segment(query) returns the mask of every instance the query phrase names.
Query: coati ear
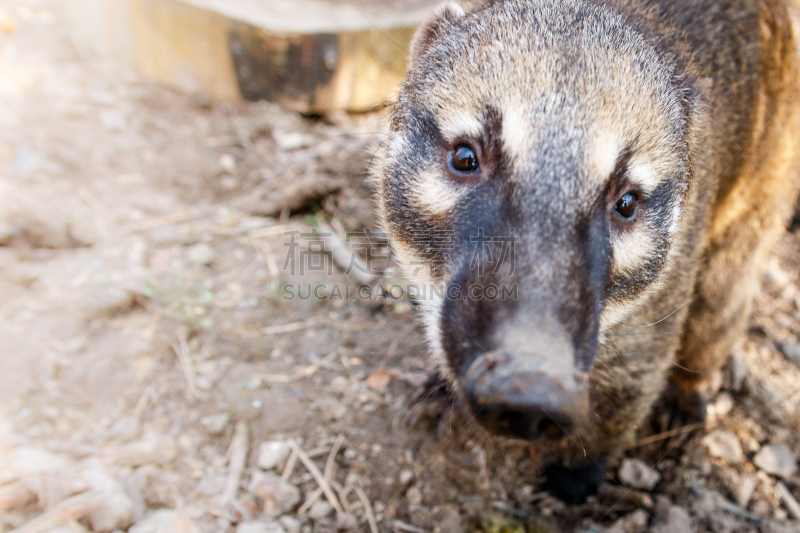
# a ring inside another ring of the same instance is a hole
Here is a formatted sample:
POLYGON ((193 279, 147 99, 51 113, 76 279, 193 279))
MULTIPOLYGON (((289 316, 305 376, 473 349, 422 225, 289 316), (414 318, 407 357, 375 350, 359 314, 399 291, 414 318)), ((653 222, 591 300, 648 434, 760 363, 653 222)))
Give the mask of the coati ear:
POLYGON ((412 66, 439 35, 444 26, 453 23, 466 14, 465 11, 459 4, 452 2, 448 2, 437 7, 417 29, 410 46, 410 60, 409 62, 412 66))

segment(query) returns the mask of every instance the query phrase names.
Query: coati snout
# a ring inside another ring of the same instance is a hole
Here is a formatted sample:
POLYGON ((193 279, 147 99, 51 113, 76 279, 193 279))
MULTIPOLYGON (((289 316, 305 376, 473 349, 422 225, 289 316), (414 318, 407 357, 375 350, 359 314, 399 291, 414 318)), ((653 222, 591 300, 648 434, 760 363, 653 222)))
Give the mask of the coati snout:
MULTIPOLYGON (((766 254, 786 223, 800 184, 797 174, 800 111, 796 54, 786 8, 776 0, 720 3, 712 0, 493 0, 468 13, 452 2, 439 8, 419 29, 413 42, 408 73, 394 106, 378 176, 380 213, 396 253, 418 294, 429 343, 440 370, 474 418, 490 434, 533 442, 547 452, 538 456, 573 468, 588 457, 596 466, 618 450, 668 387, 681 408, 701 413, 710 382, 743 331, 766 254)), ((603 477, 593 475, 565 491, 578 501, 603 477)))

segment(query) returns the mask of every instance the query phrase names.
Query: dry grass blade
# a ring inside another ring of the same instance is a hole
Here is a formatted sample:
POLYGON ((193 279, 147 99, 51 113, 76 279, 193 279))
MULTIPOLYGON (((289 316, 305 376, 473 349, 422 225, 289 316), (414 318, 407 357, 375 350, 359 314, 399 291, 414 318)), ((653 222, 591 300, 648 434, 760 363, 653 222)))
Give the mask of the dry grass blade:
POLYGON ((374 515, 371 504, 365 492, 359 487, 355 486, 353 488, 364 507, 371 533, 379 533, 377 522, 374 515))
POLYGON ((6 485, 0 487, 0 511, 4 511, 16 508, 21 507, 34 500, 36 497, 35 493, 30 490, 27 484, 21 481, 19 481, 6 485))
MULTIPOLYGON (((323 477, 330 484, 332 479, 333 471, 335 464, 335 458, 344 442, 344 438, 340 434, 336 439, 327 460, 323 477)), ((323 492, 322 488, 320 486, 298 509, 297 513, 301 514, 307 510, 322 496, 323 492)), ((310 457, 313 454, 309 453, 310 457)))
POLYGON ((318 322, 314 319, 309 319, 304 321, 280 325, 270 326, 263 328, 262 334, 266 335, 270 335, 294 332, 313 327, 318 322))
POLYGON ((288 481, 292 474, 296 465, 298 460, 298 456, 297 452, 293 449, 290 454, 289 458, 287 460, 286 465, 282 473, 281 477, 284 481, 288 481))
POLYGON ((298 457, 314 478, 317 483, 322 490, 332 507, 339 513, 343 512, 342 508, 335 493, 333 491, 329 484, 325 479, 322 473, 312 460, 308 456, 295 442, 290 440, 288 443, 292 449, 296 452, 298 457))
POLYGON ((680 427, 667 431, 646 437, 635 442, 625 448, 625 450, 633 449, 677 436, 705 427, 705 422, 701 422, 693 424, 680 427))
POLYGON ((222 496, 222 504, 226 505, 234 500, 238 491, 245 466, 249 447, 248 427, 244 421, 240 421, 236 424, 230 447, 229 471, 222 496))
POLYGON ((789 512, 793 518, 800 520, 800 505, 783 482, 776 482, 776 490, 780 496, 789 512))
POLYGON ((178 347, 173 343, 170 344, 179 359, 183 373, 187 382, 188 387, 187 392, 187 400, 200 399, 201 397, 195 385, 195 374, 188 343, 188 332, 186 327, 181 327, 178 334, 179 342, 178 347))
POLYGON ((257 374, 252 377, 257 380, 272 383, 291 383, 310 376, 317 372, 322 367, 322 363, 328 363, 335 359, 339 352, 335 351, 318 361, 321 361, 318 363, 314 363, 305 367, 291 375, 269 374, 257 374))
POLYGON ((79 520, 89 515, 94 507, 96 498, 103 496, 96 491, 88 491, 66 499, 62 501, 35 519, 8 533, 44 533, 62 526, 68 524, 70 520, 79 520))
POLYGON ((329 225, 323 222, 319 222, 319 228, 320 232, 318 236, 324 243, 326 251, 330 252, 332 259, 341 270, 355 279, 359 284, 366 285, 372 284, 379 276, 371 272, 369 267, 359 255, 351 250, 341 236, 329 225))

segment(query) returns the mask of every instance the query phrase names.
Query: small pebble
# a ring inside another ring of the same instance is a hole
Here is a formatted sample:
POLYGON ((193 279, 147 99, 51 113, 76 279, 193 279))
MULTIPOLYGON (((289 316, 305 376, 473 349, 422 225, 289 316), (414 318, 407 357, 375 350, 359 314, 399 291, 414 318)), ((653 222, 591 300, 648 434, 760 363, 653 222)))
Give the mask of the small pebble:
POLYGON ((221 413, 219 414, 202 418, 200 422, 212 436, 214 436, 222 434, 230 422, 230 415, 226 413, 221 413))
POLYGON ((128 466, 137 467, 142 465, 151 464, 163 465, 171 462, 177 455, 177 444, 175 440, 167 437, 161 438, 154 438, 137 441, 123 445, 118 454, 118 463, 124 466, 128 466))
POLYGON ((621 482, 625 485, 644 490, 651 490, 657 485, 661 478, 660 474, 654 469, 639 459, 624 459, 619 470, 618 475, 621 482))
POLYGON ((753 474, 742 477, 735 491, 735 498, 738 505, 743 508, 747 508, 753 495, 756 485, 757 479, 753 474))
POLYGON ((172 509, 160 509, 150 513, 140 521, 129 529, 127 533, 173 533, 177 532, 188 533, 198 533, 199 529, 195 525, 191 519, 184 514, 172 509))
POLYGON ((708 434, 701 440, 712 457, 720 458, 729 463, 737 463, 743 459, 743 453, 741 445, 737 437, 729 431, 719 429, 708 434))
POLYGON ((800 367, 800 343, 780 343, 778 346, 780 352, 790 361, 797 366, 800 367))
POLYGON ((772 444, 764 446, 756 455, 753 460, 754 464, 763 471, 784 478, 790 478, 797 470, 797 462, 796 457, 788 445, 782 443, 780 444, 772 444))
POLYGON ((235 157, 230 154, 225 154, 220 157, 219 163, 221 167, 227 172, 232 173, 235 171, 237 166, 235 157))
POLYGON ((283 463, 287 460, 291 450, 290 446, 285 441, 264 441, 259 446, 258 460, 257 465, 264 470, 270 470, 283 463))
POLYGON ((285 533, 285 531, 279 523, 269 520, 271 521, 248 521, 239 523, 236 528, 234 533, 285 533))
POLYGON ((339 513, 336 518, 335 525, 337 531, 358 530, 358 523, 356 519, 351 514, 345 513, 339 513))
POLYGON ((652 533, 688 533, 692 531, 692 523, 688 513, 682 508, 678 506, 670 506, 667 515, 666 521, 655 525, 652 529, 652 533))
POLYGON ((288 515, 284 515, 278 519, 278 521, 284 529, 286 533, 300 533, 301 526, 301 522, 296 518, 292 516, 288 515))
POLYGON ((331 504, 324 500, 320 500, 312 504, 308 512, 309 518, 316 521, 322 519, 326 517, 330 514, 333 509, 331 504))
POLYGON ((300 501, 301 495, 298 488, 274 474, 268 472, 263 474, 261 478, 253 489, 253 494, 263 502, 264 513, 269 516, 278 516, 285 513, 294 507, 300 501))
POLYGON ((613 533, 643 533, 647 527, 649 516, 647 512, 643 509, 638 509, 633 512, 617 520, 610 528, 613 533))
POLYGON ((422 494, 419 488, 415 486, 408 489, 406 494, 406 498, 409 504, 414 505, 420 505, 422 502, 422 494))
POLYGON ((415 475, 413 470, 409 469, 405 469, 400 472, 398 479, 401 485, 406 485, 410 483, 414 479, 415 475))

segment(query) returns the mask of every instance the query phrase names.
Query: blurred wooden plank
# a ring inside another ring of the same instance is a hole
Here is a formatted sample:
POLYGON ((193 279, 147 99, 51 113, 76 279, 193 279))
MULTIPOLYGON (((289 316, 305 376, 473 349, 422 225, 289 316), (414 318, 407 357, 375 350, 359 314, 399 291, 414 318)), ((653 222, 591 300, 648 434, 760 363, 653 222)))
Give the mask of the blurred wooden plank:
POLYGON ((187 3, 223 14, 230 18, 255 26, 275 35, 325 33, 394 28, 418 24, 437 2, 430 0, 182 0, 187 3))
POLYGON ((229 49, 230 19, 218 13, 171 0, 136 0, 131 3, 132 62, 139 72, 155 80, 191 93, 203 93, 216 98, 230 100, 239 99, 240 95, 229 49))
POLYGON ((277 36, 247 24, 239 23, 232 27, 232 52, 242 95, 249 99, 265 99, 283 102, 305 113, 315 113, 333 109, 364 110, 380 104, 393 95, 405 71, 407 51, 414 29, 406 28, 321 34, 277 36))
POLYGON ((404 74, 408 47, 415 25, 429 8, 429 0, 236 0, 71 0, 70 7, 77 40, 111 57, 126 57, 138 71, 149 78, 190 93, 202 93, 219 99, 266 99, 283 102, 306 114, 338 109, 362 111, 381 104, 393 95, 404 74))

